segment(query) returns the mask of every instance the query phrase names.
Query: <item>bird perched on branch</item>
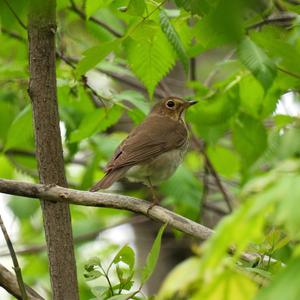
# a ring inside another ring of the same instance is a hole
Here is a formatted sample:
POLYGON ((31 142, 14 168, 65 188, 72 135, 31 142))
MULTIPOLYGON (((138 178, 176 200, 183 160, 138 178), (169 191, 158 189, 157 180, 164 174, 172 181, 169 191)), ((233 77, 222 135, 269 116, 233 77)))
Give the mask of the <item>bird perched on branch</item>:
POLYGON ((116 181, 123 177, 127 177, 130 181, 141 182, 149 186, 152 192, 154 205, 158 202, 155 196, 153 187, 172 175, 182 161, 183 157, 188 145, 188 134, 187 127, 184 120, 184 113, 187 108, 196 103, 196 101, 186 101, 177 97, 167 97, 155 105, 149 114, 141 124, 131 131, 127 138, 119 145, 110 161, 106 167, 106 173, 104 177, 89 190, 94 192, 100 189, 105 189, 109 187, 116 181))

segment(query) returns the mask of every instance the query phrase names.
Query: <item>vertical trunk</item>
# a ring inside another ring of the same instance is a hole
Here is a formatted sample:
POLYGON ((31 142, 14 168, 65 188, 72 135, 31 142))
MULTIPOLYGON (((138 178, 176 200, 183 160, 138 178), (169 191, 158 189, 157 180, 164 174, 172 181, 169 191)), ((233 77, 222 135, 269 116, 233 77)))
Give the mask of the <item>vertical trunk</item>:
MULTIPOLYGON (((29 39, 29 51, 30 79, 29 92, 32 103, 34 120, 36 147, 36 152, 39 169, 39 175, 41 183, 48 184, 56 184, 62 186, 67 186, 64 170, 64 164, 59 125, 59 120, 56 93, 55 48, 56 14, 56 0, 31 0, 29 15, 28 33, 29 39)), ((50 203, 41 199, 41 204, 43 213, 45 233, 46 237, 50 268, 51 283, 53 292, 53 299, 72 300, 78 299, 76 268, 73 246, 72 231, 70 213, 68 204, 62 203, 50 203)))

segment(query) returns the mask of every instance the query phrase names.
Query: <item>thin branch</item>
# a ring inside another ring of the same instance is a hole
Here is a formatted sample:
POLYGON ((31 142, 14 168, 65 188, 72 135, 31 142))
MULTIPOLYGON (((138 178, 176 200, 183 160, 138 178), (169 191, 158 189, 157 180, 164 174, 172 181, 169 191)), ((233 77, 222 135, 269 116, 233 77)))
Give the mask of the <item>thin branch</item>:
MULTIPOLYGON (((0 192, 13 195, 34 198, 41 198, 53 202, 59 203, 66 202, 77 205, 99 207, 106 207, 118 209, 123 209, 145 215, 152 219, 169 225, 185 233, 201 240, 205 240, 212 236, 214 232, 213 230, 159 206, 155 206, 150 209, 152 205, 147 201, 132 197, 118 194, 100 193, 101 192, 95 193, 84 191, 75 190, 57 186, 30 183, 13 180, 0 179, 0 192)), ((240 258, 249 262, 257 262, 259 256, 256 254, 243 253, 240 258)), ((234 249, 232 246, 228 251, 230 253, 234 253, 234 249)))
POLYGON ((158 85, 161 88, 163 97, 162 98, 172 95, 171 91, 170 90, 163 80, 161 80, 158 85))
POLYGON ((296 0, 285 0, 285 1, 294 5, 300 5, 300 1, 296 0))
MULTIPOLYGON (((139 90, 144 93, 147 93, 145 87, 138 82, 132 77, 127 76, 129 75, 122 75, 115 72, 104 70, 100 68, 95 68, 95 70, 108 76, 126 85, 134 88, 139 90)), ((79 59, 73 57, 67 56, 59 51, 57 50, 56 52, 56 56, 68 65, 73 69, 75 69, 76 65, 79 61, 79 59)), ((27 40, 17 33, 13 32, 10 31, 2 27, 1 29, 2 33, 3 33, 21 42, 25 43, 28 41, 27 40)), ((164 97, 164 93, 160 89, 156 89, 154 92, 154 96, 159 98, 163 98, 164 97)), ((96 91, 94 90, 90 87, 87 87, 92 89, 91 91, 93 95, 94 94, 96 93, 98 98, 100 97, 96 91)), ((99 101, 101 101, 100 98, 99 101)))
MULTIPOLYGON (((16 276, 2 265, 0 263, 0 287, 2 287, 9 293, 15 297, 17 298, 15 299, 23 300, 22 297, 18 284, 16 276)), ((28 300, 43 300, 45 299, 41 296, 34 290, 30 287, 26 285, 26 291, 28 296, 28 300)))
MULTIPOLYGON (((130 77, 127 75, 122 75, 115 72, 109 71, 99 68, 95 68, 95 70, 108 76, 124 84, 132 87, 141 91, 145 93, 147 93, 147 91, 143 85, 142 85, 136 80, 132 77, 130 77)), ((79 62, 79 59, 61 54, 61 53, 57 52, 57 57, 58 57, 74 69, 75 69, 76 65, 75 67, 74 62, 75 64, 79 62)), ((164 92, 160 89, 156 89, 154 92, 154 96, 161 98, 165 97, 164 96, 164 92)))
POLYGON ((268 18, 256 23, 251 25, 246 28, 246 32, 247 31, 254 29, 260 28, 266 25, 272 24, 282 26, 289 26, 291 22, 295 20, 296 19, 296 15, 282 15, 284 16, 272 17, 268 18))
POLYGON ((201 220, 201 218, 203 215, 203 209, 201 208, 205 207, 206 202, 207 204, 207 199, 209 195, 209 191, 210 193, 208 178, 209 172, 206 160, 205 159, 204 166, 204 172, 202 180, 203 186, 203 190, 201 199, 200 203, 201 207, 200 206, 199 220, 201 220))
MULTIPOLYGON (((81 81, 83 85, 84 89, 90 91, 92 100, 96 108, 97 107, 106 106, 104 102, 102 97, 98 94, 96 90, 91 87, 88 83, 87 77, 85 76, 81 76, 81 81)), ((73 60, 69 58, 57 50, 56 51, 56 57, 58 57, 62 60, 73 69, 77 68, 76 67, 73 62, 73 60)))
POLYGON ((7 6, 18 22, 23 29, 27 30, 27 26, 25 24, 20 18, 13 8, 7 0, 4 0, 4 1, 7 6))
POLYGON ((17 33, 10 31, 2 27, 0 28, 2 29, 0 29, 2 33, 7 35, 23 43, 25 43, 28 41, 25 38, 17 33))
MULTIPOLYGON (((217 66, 209 73, 204 83, 204 84, 206 87, 210 87, 214 79, 218 74, 220 71, 220 66, 217 66)), ((230 49, 230 51, 229 52, 225 54, 224 58, 221 60, 225 62, 232 58, 232 57, 237 49, 230 49)))
MULTIPOLYGON (((0 192, 15 195, 34 198, 42 198, 46 200, 57 202, 67 202, 78 205, 101 207, 107 207, 126 210, 147 215, 147 211, 151 205, 151 203, 137 198, 115 194, 103 193, 96 193, 80 191, 56 186, 36 184, 12 180, 0 179, 0 192)), ((200 239, 205 240, 214 232, 212 230, 195 222, 191 221, 164 208, 156 206, 149 210, 149 217, 157 221, 167 223, 175 228, 200 239)))
MULTIPOLYGON (((109 226, 96 230, 77 236, 74 237, 74 243, 79 244, 84 242, 93 240, 100 234, 108 230, 124 225, 133 225, 138 224, 144 222, 148 220, 145 216, 140 215, 136 215, 109 226)), ((24 255, 30 255, 44 251, 47 249, 45 244, 41 244, 39 245, 35 245, 27 246, 15 251, 17 254, 24 255)), ((0 252, 0 257, 3 257, 9 255, 9 254, 10 253, 2 251, 4 252, 0 252)))
POLYGON ((278 66, 277 65, 277 69, 282 72, 296 78, 300 79, 300 74, 296 73, 293 72, 282 68, 278 66))
POLYGON ((212 176, 214 177, 215 181, 216 184, 222 194, 225 201, 230 212, 233 210, 232 207, 232 201, 226 189, 223 185, 219 176, 213 165, 210 160, 207 154, 204 150, 203 146, 199 140, 198 140, 194 134, 192 134, 192 139, 197 146, 199 150, 203 155, 205 160, 205 162, 212 176))
POLYGON ((11 241, 3 221, 1 215, 0 216, 0 225, 2 232, 7 244, 14 267, 14 269, 17 279, 18 284, 22 297, 23 300, 27 300, 28 299, 26 291, 25 286, 22 275, 21 269, 19 265, 18 260, 11 241))
MULTIPOLYGON (((98 25, 99 25, 115 36, 118 37, 122 37, 122 34, 121 34, 107 24, 95 17, 92 16, 88 19, 92 22, 98 25)), ((79 15, 81 19, 86 20, 87 20, 87 16, 86 15, 83 11, 78 8, 73 0, 70 0, 71 6, 68 8, 72 11, 79 15)))
POLYGON ((215 179, 216 184, 218 187, 223 196, 224 199, 230 212, 232 212, 232 201, 226 189, 223 185, 219 176, 210 160, 207 155, 206 152, 203 152, 203 154, 207 163, 208 168, 210 172, 215 179))
POLYGON ((203 205, 204 208, 209 210, 221 216, 224 216, 228 214, 228 212, 227 212, 221 208, 216 205, 215 205, 210 202, 207 202, 203 203, 203 205))

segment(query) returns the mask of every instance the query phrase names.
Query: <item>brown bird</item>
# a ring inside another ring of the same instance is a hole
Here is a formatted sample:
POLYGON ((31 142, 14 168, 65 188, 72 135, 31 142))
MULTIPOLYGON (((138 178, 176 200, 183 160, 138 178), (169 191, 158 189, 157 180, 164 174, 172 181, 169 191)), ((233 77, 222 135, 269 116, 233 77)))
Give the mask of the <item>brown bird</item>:
POLYGON ((141 182, 149 186, 152 192, 154 203, 158 203, 154 193, 153 186, 170 177, 175 171, 181 162, 188 145, 188 134, 187 127, 184 120, 184 113, 187 108, 196 103, 196 101, 186 101, 177 97, 167 97, 155 105, 152 109, 150 113, 140 125, 133 129, 126 139, 119 145, 112 158, 106 167, 106 173, 104 177, 89 190, 92 192, 110 187, 116 181, 123 177, 127 177, 130 181, 141 182))

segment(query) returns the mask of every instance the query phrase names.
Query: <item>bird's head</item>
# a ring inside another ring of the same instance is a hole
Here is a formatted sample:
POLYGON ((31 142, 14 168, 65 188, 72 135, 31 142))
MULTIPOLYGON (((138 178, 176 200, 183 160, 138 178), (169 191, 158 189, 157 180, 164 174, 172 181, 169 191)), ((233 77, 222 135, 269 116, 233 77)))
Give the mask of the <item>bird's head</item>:
POLYGON ((198 102, 196 101, 187 101, 183 99, 176 97, 171 96, 165 98, 159 102, 155 105, 154 106, 151 111, 151 114, 158 114, 163 116, 167 116, 175 120, 180 120, 183 116, 184 111, 192 105, 196 104, 198 102))

